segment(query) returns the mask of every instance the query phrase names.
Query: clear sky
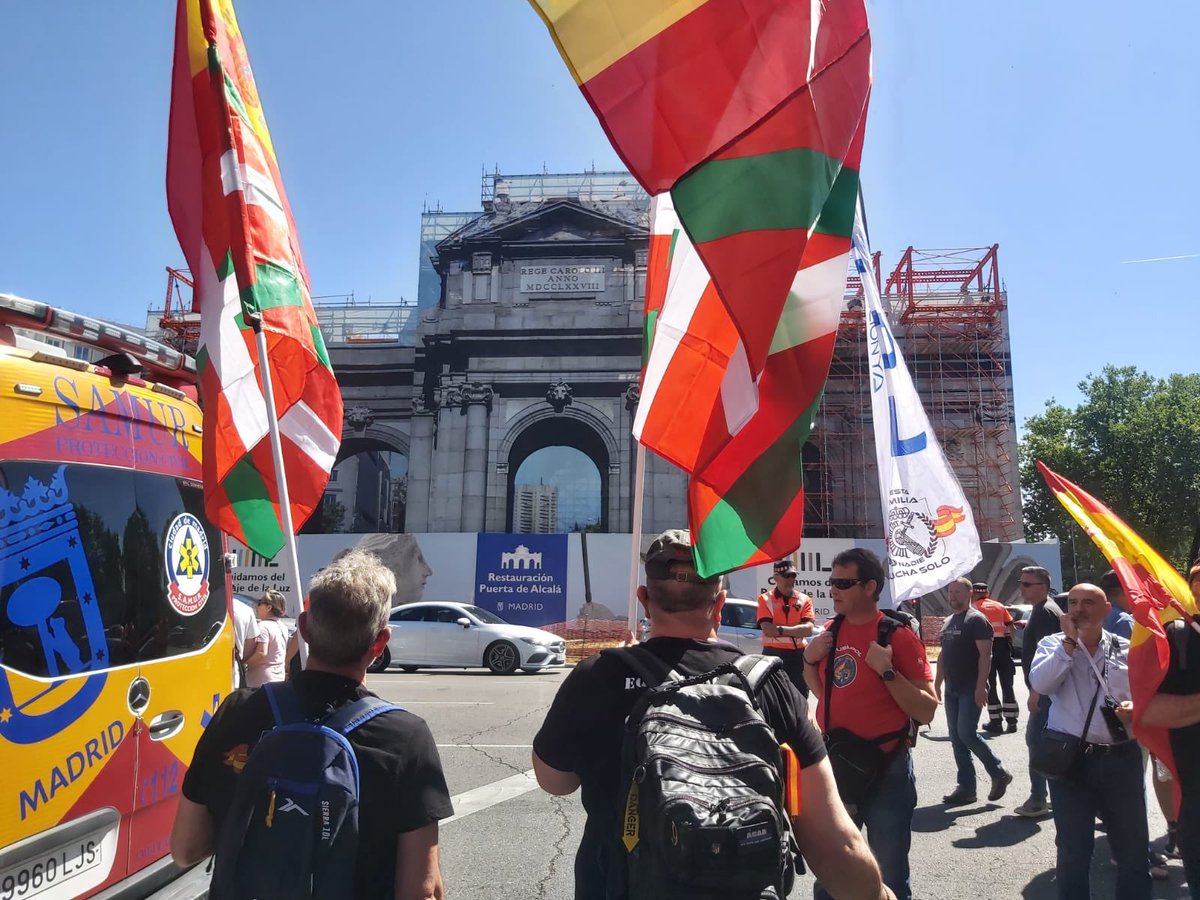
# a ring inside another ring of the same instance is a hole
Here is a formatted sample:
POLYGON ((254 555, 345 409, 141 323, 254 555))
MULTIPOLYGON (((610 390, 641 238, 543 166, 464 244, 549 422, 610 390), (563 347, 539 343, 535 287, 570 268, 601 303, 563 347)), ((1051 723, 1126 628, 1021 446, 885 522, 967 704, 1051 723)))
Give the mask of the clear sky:
MULTIPOLYGON (((1197 166, 1200 4, 1186 0, 1137 5, 1111 2, 982 3, 953 0, 871 1, 876 81, 862 174, 872 237, 889 269, 904 248, 1000 245, 1001 272, 1009 294, 1018 420, 1041 409, 1048 397, 1076 401, 1075 383, 1106 363, 1138 365, 1156 374, 1197 371, 1189 326, 1197 309, 1200 257, 1133 264, 1127 260, 1200 254, 1200 170, 1197 166)), ((347 293, 384 300, 416 296, 419 215, 424 202, 449 209, 477 209, 482 168, 514 173, 618 168, 618 162, 534 12, 522 0, 338 0, 235 0, 317 295, 347 293)), ((0 289, 140 325, 148 306, 162 301, 166 266, 183 264, 167 214, 163 187, 174 8, 170 0, 0 2, 0 241, 0 289)))

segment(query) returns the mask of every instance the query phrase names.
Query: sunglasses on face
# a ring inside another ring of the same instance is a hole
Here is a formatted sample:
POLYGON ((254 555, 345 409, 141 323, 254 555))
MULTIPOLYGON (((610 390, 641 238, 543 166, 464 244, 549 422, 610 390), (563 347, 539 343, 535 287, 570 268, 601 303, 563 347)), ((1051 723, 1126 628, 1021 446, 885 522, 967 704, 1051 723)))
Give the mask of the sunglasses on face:
POLYGON ((1024 582, 1022 581, 1018 583, 1022 587, 1028 587, 1041 586, 1045 583, 1039 582, 1024 582))
POLYGON ((828 586, 843 590, 848 589, 857 584, 863 583, 863 579, 849 578, 830 578, 826 581, 828 586))

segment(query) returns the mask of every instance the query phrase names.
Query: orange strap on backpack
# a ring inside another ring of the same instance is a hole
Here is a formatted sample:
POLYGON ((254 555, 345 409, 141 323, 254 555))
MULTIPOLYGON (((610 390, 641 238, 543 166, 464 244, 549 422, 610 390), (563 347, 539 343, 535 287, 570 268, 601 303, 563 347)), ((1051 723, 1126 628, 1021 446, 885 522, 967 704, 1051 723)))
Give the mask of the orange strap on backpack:
POLYGON ((794 818, 800 815, 802 803, 800 772, 800 766, 797 756, 787 743, 782 743, 780 747, 784 766, 784 807, 789 816, 794 818))

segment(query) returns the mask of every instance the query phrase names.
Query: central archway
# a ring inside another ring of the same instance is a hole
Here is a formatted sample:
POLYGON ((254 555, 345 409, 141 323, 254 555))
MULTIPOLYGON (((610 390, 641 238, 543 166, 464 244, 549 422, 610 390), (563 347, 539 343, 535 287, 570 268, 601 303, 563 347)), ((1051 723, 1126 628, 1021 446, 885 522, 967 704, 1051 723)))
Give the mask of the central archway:
MULTIPOLYGON (((585 459, 578 462, 594 465, 595 472, 586 471, 578 481, 591 484, 593 473, 598 481, 598 513, 596 522, 578 522, 606 533, 609 529, 609 490, 610 453, 603 438, 596 430, 580 419, 564 416, 555 416, 534 421, 521 431, 513 441, 508 453, 508 470, 506 492, 506 531, 517 531, 515 517, 518 476, 523 464, 537 454, 552 465, 568 465, 581 454, 585 459), (552 455, 538 453, 553 448, 565 448, 578 452, 552 455)), ((594 505, 589 499, 584 508, 593 509, 594 505)), ((572 527, 569 521, 565 528, 572 527)))

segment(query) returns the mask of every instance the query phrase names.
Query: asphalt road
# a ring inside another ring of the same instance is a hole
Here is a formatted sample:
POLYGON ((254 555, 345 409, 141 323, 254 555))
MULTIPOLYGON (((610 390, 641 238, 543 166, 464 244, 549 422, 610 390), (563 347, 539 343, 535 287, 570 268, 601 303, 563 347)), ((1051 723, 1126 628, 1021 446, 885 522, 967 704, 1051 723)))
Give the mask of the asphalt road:
MULTIPOLYGON (((573 894, 573 859, 585 819, 577 795, 555 799, 539 791, 528 774, 533 737, 567 670, 531 675, 493 676, 483 670, 380 674, 369 676, 368 687, 427 719, 439 748, 458 815, 441 829, 442 864, 449 900, 569 900, 573 894)), ((1056 896, 1054 877, 1054 830, 1052 819, 1034 823, 1011 813, 1029 795, 1023 732, 992 738, 992 745, 1017 778, 1002 801, 946 810, 940 800, 955 787, 955 770, 945 722, 940 713, 930 729, 924 730, 915 753, 919 794, 911 855, 914 895, 921 900, 1028 898, 1050 900, 1056 896)), ((1098 832, 1092 882, 1095 897, 1114 896, 1113 870, 1104 834, 1098 832)), ((1188 898, 1179 861, 1170 862, 1170 880, 1154 883, 1154 898, 1188 898)), ((1160 843, 1166 827, 1151 795, 1151 837, 1160 843)), ((790 896, 811 897, 811 878, 803 878, 790 896)), ((980 766, 980 788, 988 784, 980 766)), ((1025 688, 1017 687, 1023 705, 1025 688)))

